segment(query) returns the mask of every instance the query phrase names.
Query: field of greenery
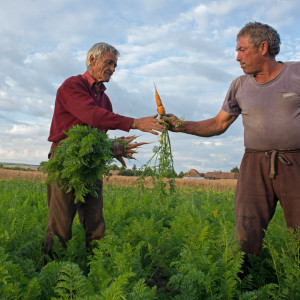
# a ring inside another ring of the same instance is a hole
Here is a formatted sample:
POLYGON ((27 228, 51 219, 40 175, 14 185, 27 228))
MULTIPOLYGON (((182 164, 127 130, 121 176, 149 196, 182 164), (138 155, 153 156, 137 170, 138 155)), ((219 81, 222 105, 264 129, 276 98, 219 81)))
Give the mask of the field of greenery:
POLYGON ((73 237, 65 251, 56 239, 53 258, 43 256, 41 252, 46 226, 48 210, 46 200, 46 189, 43 183, 21 180, 1 180, 0 188, 0 299, 174 299, 300 299, 300 282, 299 233, 293 234, 286 229, 282 211, 279 206, 267 231, 261 257, 250 257, 251 261, 250 274, 241 281, 238 276, 242 261, 242 254, 235 240, 234 221, 234 191, 205 191, 198 189, 176 189, 174 193, 162 193, 154 189, 119 187, 106 184, 104 188, 104 212, 107 228, 105 238, 97 243, 93 257, 86 252, 83 228, 76 216, 73 227, 73 237))

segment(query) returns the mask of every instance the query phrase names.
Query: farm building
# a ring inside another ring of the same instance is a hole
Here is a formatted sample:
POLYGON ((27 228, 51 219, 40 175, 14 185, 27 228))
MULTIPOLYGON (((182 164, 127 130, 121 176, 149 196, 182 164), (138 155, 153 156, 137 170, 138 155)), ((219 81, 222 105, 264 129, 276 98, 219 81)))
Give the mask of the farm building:
POLYGON ((204 174, 203 173, 199 173, 197 170, 193 169, 192 169, 186 173, 183 178, 200 178, 204 177, 204 174))
POLYGON ((238 173, 230 172, 208 172, 204 174, 204 178, 207 179, 238 179, 238 173))

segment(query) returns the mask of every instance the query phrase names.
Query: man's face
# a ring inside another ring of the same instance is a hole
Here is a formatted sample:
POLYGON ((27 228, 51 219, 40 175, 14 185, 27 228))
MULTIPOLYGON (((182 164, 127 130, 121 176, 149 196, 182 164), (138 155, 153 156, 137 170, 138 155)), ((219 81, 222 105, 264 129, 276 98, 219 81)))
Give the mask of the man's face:
POLYGON ((262 55, 260 50, 260 46, 258 49, 255 49, 253 44, 249 42, 249 35, 247 36, 243 36, 238 39, 237 44, 236 51, 238 52, 237 55, 236 59, 239 63, 245 74, 251 74, 255 75, 261 71, 262 61, 262 55))
POLYGON ((109 51, 108 51, 101 57, 95 60, 92 56, 90 59, 91 63, 91 66, 88 71, 94 79, 98 82, 107 82, 109 81, 117 66, 117 56, 109 51))

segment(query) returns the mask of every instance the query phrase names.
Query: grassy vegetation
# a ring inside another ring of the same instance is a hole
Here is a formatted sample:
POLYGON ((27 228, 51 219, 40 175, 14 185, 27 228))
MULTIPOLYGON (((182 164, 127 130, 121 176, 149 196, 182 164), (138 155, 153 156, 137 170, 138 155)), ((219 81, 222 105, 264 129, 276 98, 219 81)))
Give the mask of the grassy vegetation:
POLYGON ((268 229, 261 257, 251 257, 250 275, 242 281, 237 277, 241 266, 241 253, 234 237, 234 191, 205 191, 197 188, 176 190, 173 194, 166 193, 162 195, 154 189, 145 189, 104 185, 104 213, 107 226, 106 237, 98 243, 93 256, 89 256, 85 249, 84 232, 76 216, 73 228, 73 238, 69 241, 67 251, 62 248, 56 239, 54 250, 54 258, 43 257, 41 253, 48 213, 46 201, 45 185, 41 183, 21 180, 0 181, 0 299, 164 299, 300 299, 300 266, 299 253, 300 233, 294 234, 287 231, 281 208, 279 207, 268 229))
POLYGON ((31 167, 19 166, 15 166, 12 164, 8 165, 10 164, 5 165, 0 163, 0 169, 16 170, 29 171, 35 171, 37 170, 31 167))

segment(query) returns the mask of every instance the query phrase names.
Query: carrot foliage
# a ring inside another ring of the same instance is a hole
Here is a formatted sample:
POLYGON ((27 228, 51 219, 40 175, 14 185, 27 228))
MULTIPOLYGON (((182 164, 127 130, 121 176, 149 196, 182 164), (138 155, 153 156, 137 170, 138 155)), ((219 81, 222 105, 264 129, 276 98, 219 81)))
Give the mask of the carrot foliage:
POLYGON ((48 173, 48 177, 45 183, 51 183, 58 182, 61 188, 66 186, 68 192, 74 191, 75 196, 75 204, 79 201, 84 202, 84 197, 89 194, 96 195, 97 193, 97 184, 101 179, 107 168, 107 166, 113 159, 113 144, 116 139, 111 139, 103 132, 89 126, 81 126, 77 125, 65 132, 68 137, 61 141, 57 147, 53 150, 54 155, 43 167, 44 173, 48 173))
MULTIPOLYGON (((169 185, 169 190, 172 194, 175 190, 175 179, 176 173, 174 169, 173 157, 171 148, 171 144, 169 136, 168 129, 169 124, 164 122, 165 129, 160 136, 159 145, 154 147, 153 150, 154 154, 144 166, 144 172, 149 168, 154 160, 154 165, 151 166, 152 171, 151 173, 153 182, 155 186, 157 191, 161 194, 166 194, 166 188, 167 182, 169 185)), ((144 173, 140 176, 144 179, 144 173)))

